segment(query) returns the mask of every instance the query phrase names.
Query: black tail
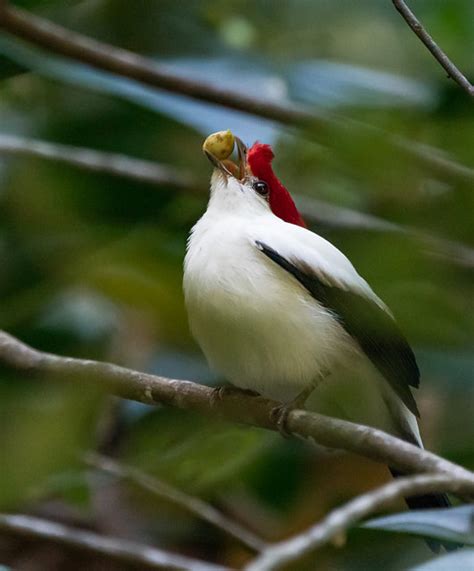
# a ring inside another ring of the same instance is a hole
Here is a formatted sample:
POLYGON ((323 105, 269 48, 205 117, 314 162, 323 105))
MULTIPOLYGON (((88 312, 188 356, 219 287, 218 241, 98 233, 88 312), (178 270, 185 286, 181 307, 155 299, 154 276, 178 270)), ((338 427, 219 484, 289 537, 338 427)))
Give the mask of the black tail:
MULTIPOLYGON (((450 500, 446 494, 426 494, 404 498, 410 510, 418 510, 440 508, 447 508, 451 506, 450 500)), ((426 539, 426 542, 429 548, 435 553, 439 553, 442 547, 447 551, 452 551, 462 547, 461 545, 456 543, 445 541, 430 539, 426 539)), ((393 468, 389 468, 391 473, 395 478, 404 476, 405 474, 393 468)))

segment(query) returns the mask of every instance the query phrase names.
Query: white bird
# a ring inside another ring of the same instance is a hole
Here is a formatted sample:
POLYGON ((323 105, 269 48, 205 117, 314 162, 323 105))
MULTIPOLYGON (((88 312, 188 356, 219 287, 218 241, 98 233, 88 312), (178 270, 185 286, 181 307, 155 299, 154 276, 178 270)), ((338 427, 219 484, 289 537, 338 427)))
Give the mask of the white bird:
MULTIPOLYGON (((240 167, 207 153, 214 166, 207 210, 191 231, 184 266, 184 291, 191 330, 212 368, 237 387, 255 391, 266 397, 300 407, 305 399, 307 409, 376 427, 423 447, 417 421, 418 409, 410 388, 419 386, 419 372, 413 352, 390 311, 340 251, 328 241, 307 229, 290 195, 272 171, 273 152, 269 146, 257 143, 249 150, 238 140, 240 167)), ((411 508, 449 506, 445 495, 431 495, 408 499, 411 508)))

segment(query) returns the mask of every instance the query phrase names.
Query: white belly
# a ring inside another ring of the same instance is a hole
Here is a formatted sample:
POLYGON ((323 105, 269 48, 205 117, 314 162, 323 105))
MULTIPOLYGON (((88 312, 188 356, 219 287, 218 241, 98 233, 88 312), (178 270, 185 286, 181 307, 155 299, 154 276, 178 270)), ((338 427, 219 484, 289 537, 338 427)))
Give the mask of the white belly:
POLYGON ((341 356, 354 350, 348 337, 332 316, 314 300, 306 290, 291 276, 270 261, 249 240, 236 244, 231 234, 222 244, 222 236, 218 242, 208 237, 213 249, 210 256, 206 254, 207 239, 203 239, 191 244, 186 261, 184 287, 191 329, 211 366, 235 385, 255 390, 266 396, 280 400, 288 400, 309 384, 317 380, 323 370, 332 369, 341 356), (230 260, 229 251, 233 253, 230 260))
POLYGON ((250 239, 246 239, 238 224, 228 222, 224 224, 197 225, 191 238, 185 262, 184 289, 191 330, 212 368, 236 386, 254 390, 271 399, 288 402, 311 383, 318 383, 322 374, 326 375, 307 403, 308 409, 374 426, 399 435, 410 432, 419 440, 416 420, 333 315, 323 308, 291 275, 264 256, 250 239))

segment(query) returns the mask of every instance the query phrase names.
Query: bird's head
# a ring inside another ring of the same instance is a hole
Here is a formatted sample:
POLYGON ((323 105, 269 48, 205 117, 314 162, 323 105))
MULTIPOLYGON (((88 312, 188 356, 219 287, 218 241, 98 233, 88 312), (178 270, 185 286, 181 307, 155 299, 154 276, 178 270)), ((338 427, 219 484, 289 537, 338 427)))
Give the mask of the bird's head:
POLYGON ((215 168, 211 183, 211 196, 215 199, 231 208, 238 206, 243 206, 254 211, 270 210, 277 216, 286 222, 305 227, 306 225, 299 212, 290 194, 274 173, 271 165, 274 155, 271 146, 257 142, 249 150, 239 138, 235 137, 238 157, 237 163, 229 159, 234 143, 234 137, 229 131, 212 135, 207 139, 203 147, 204 152, 215 168), (215 136, 224 137, 217 140, 210 138, 215 136))

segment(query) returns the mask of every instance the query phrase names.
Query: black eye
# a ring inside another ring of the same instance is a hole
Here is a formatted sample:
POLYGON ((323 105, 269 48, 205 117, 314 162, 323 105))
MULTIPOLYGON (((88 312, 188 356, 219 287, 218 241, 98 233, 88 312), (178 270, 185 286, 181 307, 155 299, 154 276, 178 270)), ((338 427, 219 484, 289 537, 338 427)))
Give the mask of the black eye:
POLYGON ((253 184, 253 189, 259 194, 263 196, 267 196, 269 192, 268 186, 266 182, 259 180, 254 183, 253 184))

